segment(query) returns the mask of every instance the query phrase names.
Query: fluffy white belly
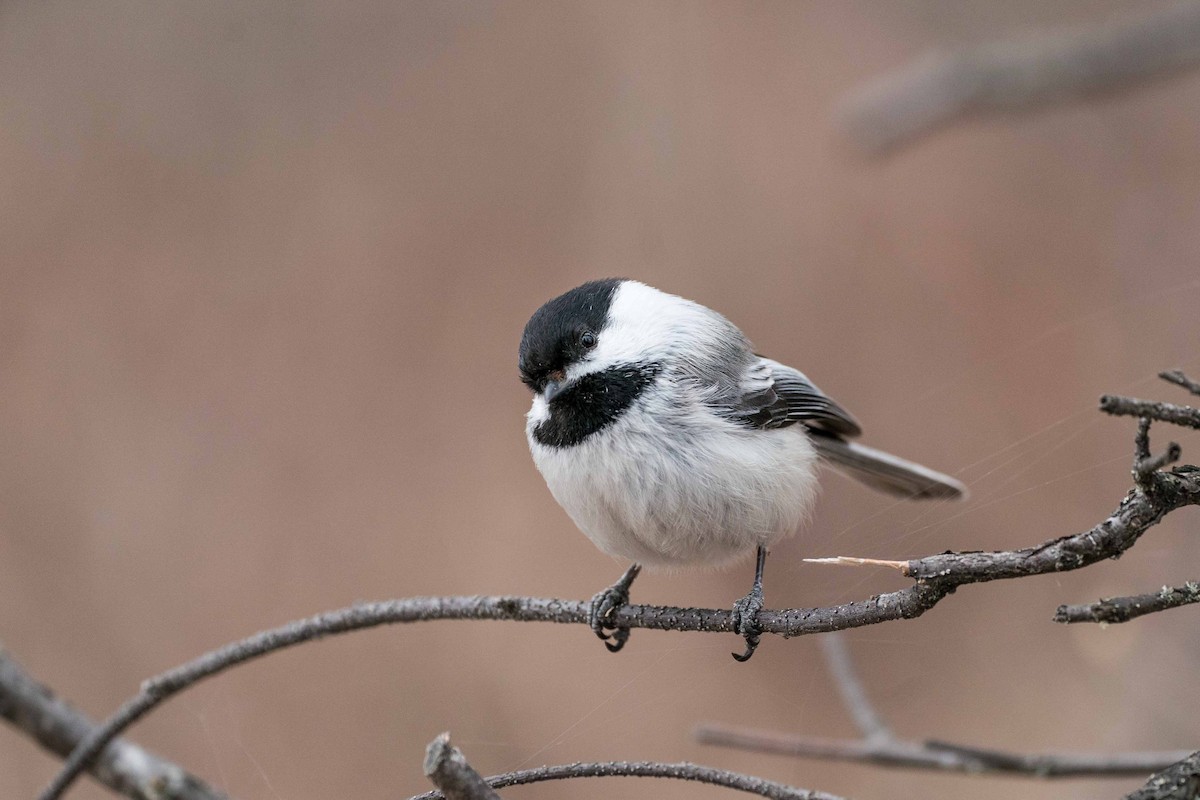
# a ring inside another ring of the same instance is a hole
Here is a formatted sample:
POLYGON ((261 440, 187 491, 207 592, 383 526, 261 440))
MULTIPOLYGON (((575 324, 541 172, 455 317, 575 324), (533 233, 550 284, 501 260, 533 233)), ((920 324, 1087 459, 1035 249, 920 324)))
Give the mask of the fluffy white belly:
MULTIPOLYGON (((554 496, 578 526, 603 552, 654 568, 725 565, 795 532, 805 519, 815 496, 815 451, 801 425, 775 430, 747 429, 708 415, 654 422, 648 429, 646 416, 627 414, 572 448, 547 447, 528 435, 534 461, 554 496)), ((531 415, 526 434, 535 426, 531 415)))

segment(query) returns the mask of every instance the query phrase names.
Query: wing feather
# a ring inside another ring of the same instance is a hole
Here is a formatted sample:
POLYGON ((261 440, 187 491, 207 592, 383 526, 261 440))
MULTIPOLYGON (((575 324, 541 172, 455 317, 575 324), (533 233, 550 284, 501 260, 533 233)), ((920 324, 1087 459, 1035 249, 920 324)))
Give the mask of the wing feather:
POLYGON ((748 369, 741 384, 741 393, 731 410, 737 420, 753 427, 778 428, 798 423, 839 436, 852 437, 860 435, 862 429, 852 415, 825 394, 802 373, 770 359, 758 358, 748 369))
POLYGON ((752 427, 768 429, 780 428, 799 423, 809 429, 811 440, 823 460, 875 489, 912 499, 934 499, 963 498, 967 493, 966 487, 954 478, 905 459, 846 440, 862 433, 859 424, 849 413, 815 386, 803 373, 769 359, 759 358, 746 372, 736 404, 730 410, 734 419, 752 427))

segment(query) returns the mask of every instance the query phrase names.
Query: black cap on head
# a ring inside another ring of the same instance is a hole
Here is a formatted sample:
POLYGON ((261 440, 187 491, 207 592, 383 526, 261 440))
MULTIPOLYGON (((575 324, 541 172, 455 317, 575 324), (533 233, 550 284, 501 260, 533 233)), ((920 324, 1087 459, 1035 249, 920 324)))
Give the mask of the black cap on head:
POLYGON ((598 335, 605 325, 613 297, 623 279, 609 278, 586 283, 548 301, 535 312, 526 325, 519 345, 519 366, 522 382, 535 391, 541 391, 551 373, 562 371, 583 356, 588 348, 584 334, 598 335))

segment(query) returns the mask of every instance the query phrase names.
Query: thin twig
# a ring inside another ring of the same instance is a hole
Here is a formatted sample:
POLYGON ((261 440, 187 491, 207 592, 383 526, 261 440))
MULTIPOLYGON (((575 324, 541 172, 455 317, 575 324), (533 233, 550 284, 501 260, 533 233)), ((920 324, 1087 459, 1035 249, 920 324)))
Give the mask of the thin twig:
MULTIPOLYGON (((42 747, 64 759, 95 729, 95 723, 84 714, 56 696, 52 691, 33 678, 0 646, 0 716, 38 742, 42 747)), ((125 740, 115 739, 108 744, 88 769, 95 779, 114 791, 135 800, 227 800, 226 796, 180 767, 125 740)))
MULTIPOLYGON (((566 765, 548 766, 502 774, 485 779, 493 789, 551 780, 604 777, 633 777, 666 778, 699 782, 759 795, 774 800, 843 800, 837 796, 817 791, 801 789, 743 774, 684 762, 676 763, 642 762, 601 762, 595 763, 580 762, 566 765)), ((439 792, 430 792, 415 796, 409 800, 437 800, 444 796, 439 792)))
POLYGON ((1149 432, 1153 421, 1148 417, 1143 417, 1138 420, 1138 427, 1135 436, 1135 441, 1134 472, 1136 474, 1141 464, 1151 458, 1149 432))
POLYGON ((1100 411, 1117 416, 1131 416, 1152 419, 1200 430, 1200 410, 1189 406, 1124 397, 1107 395, 1100 398, 1100 411))
POLYGON ((1145 16, 1117 19, 1107 24, 1058 33, 1042 33, 1019 40, 997 42, 949 53, 932 53, 851 93, 839 110, 841 126, 854 143, 866 152, 877 154, 895 149, 964 117, 1039 107, 1069 97, 1127 88, 1155 77, 1171 74, 1200 62, 1200 5, 1189 0, 1145 16))
POLYGON ((872 704, 857 674, 844 634, 835 631, 820 638, 827 665, 841 696, 843 703, 847 708, 865 740, 869 742, 891 740, 894 735, 872 704))
POLYGON ((461 751, 450 744, 449 733, 445 732, 436 737, 427 747, 423 765, 424 773, 447 800, 502 800, 480 774, 472 768, 461 751))
POLYGON ((1056 611, 1054 621, 1064 623, 1093 622, 1098 623, 1122 623, 1141 616, 1200 602, 1200 583, 1189 582, 1180 587, 1164 587, 1156 593, 1104 599, 1092 604, 1062 605, 1056 611))
POLYGON ((855 670, 852 658, 841 634, 835 633, 822 637, 827 664, 844 703, 862 734, 860 741, 790 735, 712 724, 701 725, 694 730, 694 737, 701 743, 733 747, 751 751, 827 760, 853 761, 891 767, 918 768, 970 773, 1003 773, 1042 778, 1138 776, 1167 767, 1187 755, 1187 751, 1107 754, 1020 754, 930 740, 922 742, 902 739, 895 736, 875 709, 855 670))
POLYGON ((1178 462, 1182 454, 1182 449, 1178 443, 1170 442, 1166 450, 1158 456, 1145 459, 1138 462, 1135 467, 1135 472, 1138 479, 1143 482, 1149 480, 1154 474, 1169 465, 1178 462))
POLYGON ((1200 396, 1200 382, 1189 379, 1181 370, 1170 370, 1159 373, 1159 377, 1166 381, 1181 387, 1193 394, 1200 396))
POLYGON ((1151 418, 1141 417, 1139 421, 1138 430, 1135 439, 1135 455, 1132 473, 1136 484, 1148 492, 1156 491, 1156 474, 1165 467, 1178 461, 1183 453, 1179 443, 1171 442, 1163 453, 1158 456, 1151 455, 1149 433, 1152 422, 1151 418))
POLYGON ((889 737, 885 740, 847 740, 793 735, 709 723, 696 727, 693 736, 701 743, 735 748, 755 752, 825 760, 847 761, 891 767, 916 768, 975 774, 998 773, 1040 778, 1096 778, 1140 776, 1172 765, 1187 755, 1189 751, 1115 753, 1057 753, 1023 754, 932 741, 922 742, 889 737))
MULTIPOLYGON (((908 561, 904 573, 916 582, 910 587, 837 606, 758 612, 757 623, 762 631, 787 637, 854 628, 894 620, 918 617, 962 585, 1073 570, 1122 554, 1168 513, 1184 506, 1200 504, 1200 468, 1181 466, 1155 475, 1154 492, 1134 488, 1110 517, 1089 530, 1017 551, 946 553, 908 561)), ((129 700, 75 749, 51 784, 40 794, 40 800, 56 800, 108 742, 165 700, 197 682, 243 662, 316 638, 387 624, 449 619, 534 621, 587 624, 589 603, 524 597, 426 597, 360 604, 297 621, 222 647, 144 683, 140 692, 129 700)), ((730 610, 628 605, 614 613, 614 627, 685 631, 734 632, 730 610)))

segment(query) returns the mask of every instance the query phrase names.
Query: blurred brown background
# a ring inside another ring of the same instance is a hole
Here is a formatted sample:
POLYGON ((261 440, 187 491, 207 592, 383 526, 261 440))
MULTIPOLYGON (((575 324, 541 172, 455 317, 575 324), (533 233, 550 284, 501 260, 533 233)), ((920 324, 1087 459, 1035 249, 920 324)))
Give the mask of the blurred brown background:
MULTIPOLYGON (((802 565, 801 557, 834 554, 903 558, 954 548, 1018 547, 1088 527, 1108 515, 1127 489, 1134 425, 1093 411, 1105 391, 1184 400, 1153 374, 1173 366, 1199 373, 1200 297, 1200 74, 1186 74, 1118 96, 954 127, 884 161, 857 157, 837 132, 834 107, 847 91, 925 51, 1162 7, 1160 3, 919 1, 887 3, 362 3, 9 3, 0 13, 0 264, 0 639, 33 674, 95 716, 105 716, 146 677, 249 632, 357 600, 424 594, 510 593, 587 598, 624 568, 597 552, 554 503, 529 459, 521 428, 529 397, 516 378, 515 346, 526 317, 545 299, 593 276, 628 275, 721 309, 773 357, 799 366, 863 420, 869 442, 960 475, 975 493, 966 507, 906 506, 831 476, 811 529, 778 550, 767 568, 769 606, 831 604, 904 585, 894 574, 802 565)), ((315 643, 239 668, 173 700, 130 735, 242 798, 399 798, 426 789, 419 767, 425 742, 447 728, 482 772, 588 759, 689 759, 858 798, 1117 797, 1140 781, 1046 783, 901 772, 737 753, 692 745, 688 729, 706 719, 837 737, 854 733, 824 670, 816 639, 768 639, 750 664, 734 664, 735 637, 636 631, 625 653, 610 656, 583 626, 445 622, 375 630, 315 643)), ((858 630, 848 638, 874 699, 901 734, 1024 750, 1197 748, 1195 611, 1183 609, 1112 628, 1054 626, 1055 606, 1197 578, 1194 512, 1169 517, 1121 561, 1063 576, 966 588, 921 619, 858 630)), ((724 573, 642 577, 635 600, 725 607, 749 588, 750 565, 724 573)), ((592 781, 508 790, 511 797, 724 797, 723 790, 664 782, 592 781)), ((21 734, 0 729, 0 797, 30 797, 58 766, 21 734)), ((1200 437, 1157 427, 1154 441, 1181 440, 1187 461, 1200 460, 1200 437)), ((107 797, 91 784, 71 796, 107 797)))

